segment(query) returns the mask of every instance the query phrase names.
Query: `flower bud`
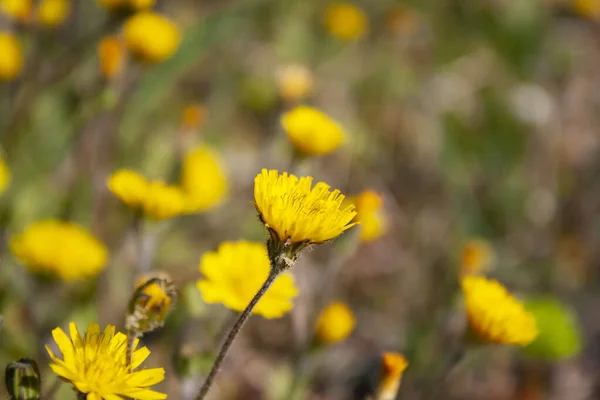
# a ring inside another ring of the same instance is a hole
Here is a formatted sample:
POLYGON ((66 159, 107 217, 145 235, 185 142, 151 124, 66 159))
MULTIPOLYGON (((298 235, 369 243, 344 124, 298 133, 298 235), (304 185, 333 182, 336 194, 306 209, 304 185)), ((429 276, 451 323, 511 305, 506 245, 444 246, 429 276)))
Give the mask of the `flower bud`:
POLYGON ((391 352, 387 352, 382 355, 382 370, 376 398, 378 400, 391 400, 395 399, 400 386, 402 375, 408 364, 406 359, 402 354, 391 352))
POLYGON ((38 368, 34 360, 23 358, 8 364, 5 371, 5 382, 7 390, 9 394, 9 398, 15 400, 40 400, 40 376, 38 368))
POLYGON ((163 326, 167 314, 177 299, 177 291, 168 275, 161 273, 150 275, 139 280, 129 304, 128 313, 126 320, 126 329, 136 336, 140 336, 146 333, 163 326))

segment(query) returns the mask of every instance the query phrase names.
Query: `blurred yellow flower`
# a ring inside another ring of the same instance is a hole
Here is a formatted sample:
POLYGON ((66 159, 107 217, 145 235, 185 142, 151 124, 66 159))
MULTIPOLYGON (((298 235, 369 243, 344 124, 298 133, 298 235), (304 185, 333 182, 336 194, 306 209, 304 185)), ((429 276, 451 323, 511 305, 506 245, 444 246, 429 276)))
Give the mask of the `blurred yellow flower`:
POLYGON ((181 185, 186 196, 186 213, 196 213, 205 211, 215 207, 222 203, 226 196, 229 190, 229 185, 228 178, 222 166, 222 162, 218 153, 206 146, 201 146, 187 153, 183 161, 181 177, 181 185))
POLYGON ((10 80, 15 78, 21 71, 23 64, 23 57, 21 47, 16 37, 12 33, 6 32, 0 32, 0 80, 10 80))
POLYGON ((95 276, 105 267, 108 255, 107 248, 88 232, 81 227, 72 223, 54 220, 43 220, 30 225, 22 234, 14 236, 10 242, 10 248, 12 252, 31 272, 56 276, 64 280, 82 279, 95 276))
POLYGON ((200 104, 190 104, 183 109, 181 120, 181 127, 183 130, 190 131, 198 129, 204 124, 206 117, 206 111, 205 107, 200 104))
POLYGON ((511 295, 499 282, 475 275, 467 275, 462 278, 461 285, 465 300, 465 305, 471 328, 481 339, 491 342, 503 344, 511 344, 523 346, 527 345, 535 339, 538 334, 535 317, 525 309, 524 305, 511 295))
POLYGON ((344 141, 344 133, 338 123, 322 112, 314 108, 306 106, 298 106, 293 109, 283 114, 281 118, 281 124, 293 144, 299 152, 309 155, 323 155, 331 152, 338 148, 344 141))
POLYGON ((408 366, 408 362, 404 356, 398 353, 388 352, 382 355, 382 371, 376 398, 378 400, 393 400, 396 398, 400 385, 403 373, 408 366))
POLYGON ((600 1, 596 0, 573 0, 573 6, 576 12, 581 15, 593 19, 600 19, 600 1))
POLYGON ((316 327, 316 336, 320 343, 331 344, 336 343, 345 339, 350 335, 354 328, 355 324, 355 317, 351 310, 345 303, 339 302, 333 302, 326 306, 320 314, 317 320, 316 327))
POLYGON ((32 12, 32 0, 0 0, 0 8, 1 12, 10 18, 22 22, 28 21, 31 16, 32 12))
POLYGON ((383 198, 377 193, 370 190, 366 190, 359 194, 353 201, 356 207, 357 215, 355 220, 360 222, 360 240, 364 242, 374 241, 384 235, 388 229, 388 220, 387 216, 382 208, 383 198))
POLYGON ((121 74, 124 68, 125 63, 126 49, 122 40, 115 36, 106 36, 98 43, 97 53, 99 61, 99 68, 102 76, 107 79, 113 78, 121 74))
POLYGON ((333 3, 325 9, 324 18, 324 23, 326 28, 332 36, 345 41, 352 41, 360 39, 366 35, 369 27, 368 19, 363 10, 352 4, 347 2, 333 3))
POLYGON ((487 271, 492 265, 495 258, 493 249, 487 241, 480 239, 474 238, 467 241, 463 246, 461 254, 461 263, 460 267, 462 275, 471 274, 481 274, 487 271))
POLYGON ((321 243, 335 238, 351 227, 355 225, 352 221, 356 214, 354 205, 350 205, 340 208, 345 197, 338 189, 330 191, 330 186, 320 181, 311 189, 313 177, 303 177, 299 178, 286 172, 279 175, 277 171, 264 169, 256 176, 254 190, 255 206, 262 221, 272 234, 276 235, 279 241, 283 243, 289 240, 291 244, 308 243, 321 243))
MULTIPOLYGON (((198 281, 197 285, 205 302, 210 303, 221 303, 230 309, 238 312, 244 310, 251 300, 268 277, 270 270, 270 263, 267 253, 267 249, 264 244, 245 241, 225 242, 220 245, 218 250, 205 253, 201 259, 200 270, 204 278, 198 281)), ((298 294, 292 276, 286 272, 277 277, 275 281, 253 310, 253 314, 259 314, 266 318, 277 318, 283 316, 293 308, 292 300, 298 294)))
POLYGON ((138 337, 145 333, 163 326, 167 314, 172 307, 177 298, 177 292, 169 276, 164 273, 154 273, 151 275, 145 276, 138 280, 129 304, 125 327, 128 332, 132 332, 138 337))
POLYGON ((171 57, 176 51, 179 45, 180 39, 180 34, 176 25, 170 20, 156 13, 148 11, 136 13, 125 22, 124 29, 124 35, 126 43, 131 52, 141 60, 149 62, 161 62, 171 57))
POLYGON ((298 64, 290 64, 281 69, 278 74, 278 81, 279 93, 283 100, 292 103, 300 101, 309 96, 312 91, 313 85, 313 79, 311 71, 305 66, 298 64))
POLYGON ((137 371, 131 371, 140 366, 151 353, 146 347, 136 349, 138 341, 133 346, 132 364, 128 367, 126 359, 127 336, 120 332, 115 332, 115 325, 108 325, 101 334, 99 324, 94 323, 90 324, 85 335, 81 336, 74 322, 70 322, 69 327, 70 338, 61 328, 57 328, 52 331, 52 336, 62 355, 62 359, 56 356, 48 345, 46 349, 52 361, 50 367, 61 379, 70 382, 77 391, 87 395, 87 400, 114 400, 126 398, 134 398, 140 400, 153 400, 166 399, 167 395, 150 389, 149 387, 163 381, 165 372, 163 368, 154 368, 137 371))
POLYGON ((64 22, 70 14, 71 10, 71 0, 42 0, 39 5, 37 11, 37 17, 40 23, 49 27, 56 27, 64 22))
POLYGON ((145 177, 135 171, 127 169, 120 169, 114 173, 108 178, 107 185, 110 191, 128 206, 134 208, 142 207, 147 196, 149 184, 145 177))
POLYGON ((0 193, 3 193, 5 191, 9 184, 11 179, 11 175, 9 170, 3 158, 3 157, 0 156, 0 193))

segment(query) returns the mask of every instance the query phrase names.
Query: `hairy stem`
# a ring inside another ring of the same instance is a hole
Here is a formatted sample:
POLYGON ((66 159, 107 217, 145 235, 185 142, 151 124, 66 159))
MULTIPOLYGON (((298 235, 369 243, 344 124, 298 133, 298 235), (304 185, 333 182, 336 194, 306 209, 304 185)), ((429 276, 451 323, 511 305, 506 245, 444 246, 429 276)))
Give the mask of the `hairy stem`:
POLYGON ((129 331, 128 334, 126 346, 126 361, 127 367, 129 372, 131 372, 131 367, 133 359, 133 347, 136 339, 136 335, 133 332, 129 331))

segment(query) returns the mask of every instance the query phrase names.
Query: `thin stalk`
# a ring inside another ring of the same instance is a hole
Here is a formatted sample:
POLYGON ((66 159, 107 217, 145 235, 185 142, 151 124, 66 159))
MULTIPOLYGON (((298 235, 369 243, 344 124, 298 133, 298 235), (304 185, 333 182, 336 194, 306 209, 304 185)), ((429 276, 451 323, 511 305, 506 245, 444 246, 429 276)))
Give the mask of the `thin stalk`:
POLYGON ((131 372, 131 367, 133 360, 133 347, 136 339, 136 335, 132 332, 128 332, 128 334, 126 346, 126 360, 128 372, 131 372))
POLYGON ((194 400, 203 400, 209 391, 229 349, 244 324, 250 316, 252 311, 258 302, 268 290, 279 274, 278 270, 273 270, 271 272, 261 287, 244 310, 238 317, 235 323, 229 332, 216 358, 208 375, 194 400))

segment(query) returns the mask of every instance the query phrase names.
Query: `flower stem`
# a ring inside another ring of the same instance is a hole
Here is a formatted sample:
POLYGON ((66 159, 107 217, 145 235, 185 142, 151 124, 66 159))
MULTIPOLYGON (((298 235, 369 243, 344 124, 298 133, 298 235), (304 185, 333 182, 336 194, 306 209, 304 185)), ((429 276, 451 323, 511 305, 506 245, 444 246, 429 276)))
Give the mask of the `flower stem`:
POLYGON ((129 331, 128 334, 126 346, 126 363, 128 371, 131 372, 131 367, 133 359, 133 348, 136 338, 136 336, 133 332, 129 331))
POLYGON ((267 291, 279 274, 279 270, 272 270, 266 280, 247 306, 238 317, 235 323, 227 335, 225 340, 216 358, 208 375, 194 400, 203 400, 209 391, 211 387, 215 377, 218 372, 231 345, 244 324, 251 314, 252 311, 258 302, 267 291))

